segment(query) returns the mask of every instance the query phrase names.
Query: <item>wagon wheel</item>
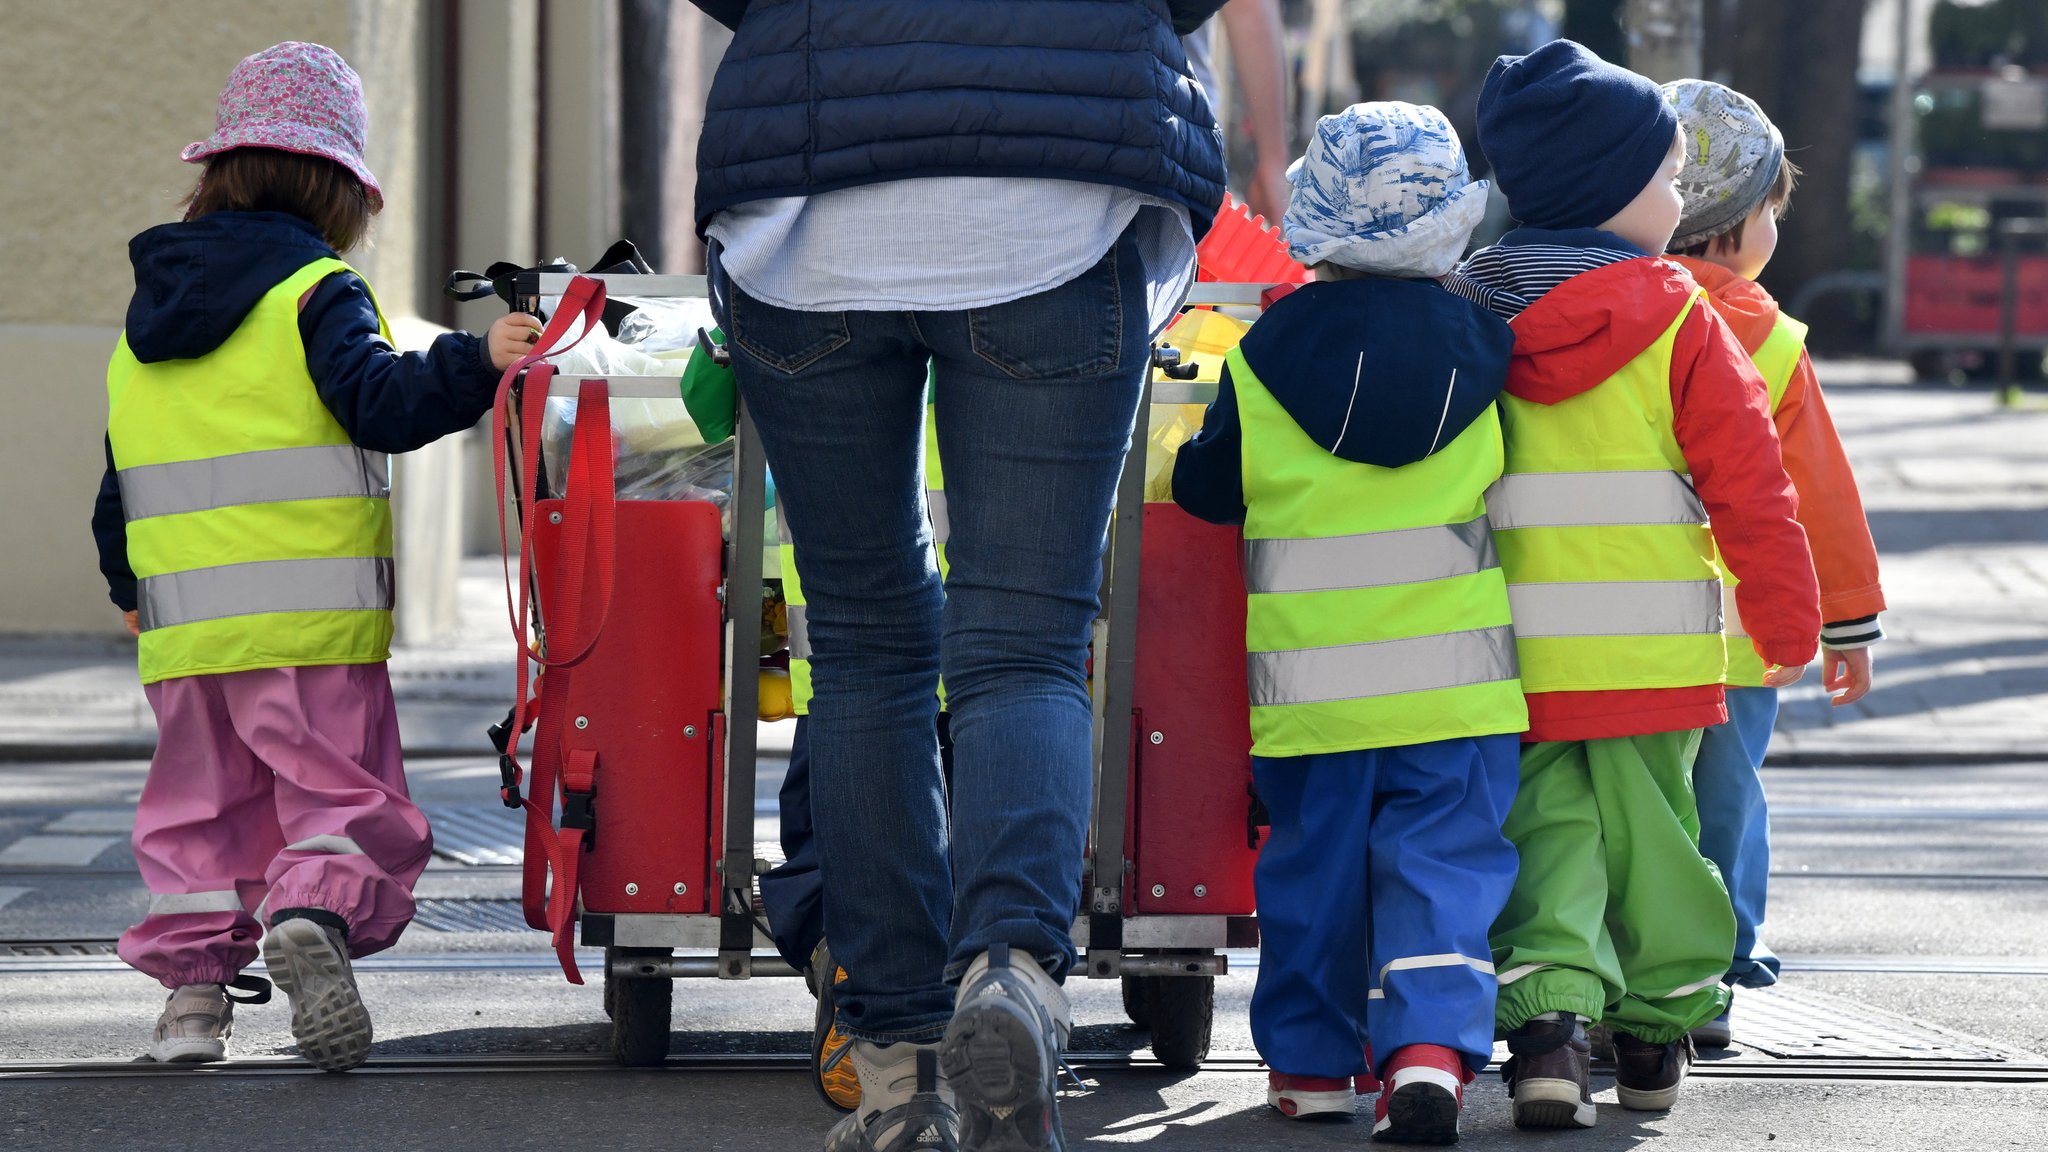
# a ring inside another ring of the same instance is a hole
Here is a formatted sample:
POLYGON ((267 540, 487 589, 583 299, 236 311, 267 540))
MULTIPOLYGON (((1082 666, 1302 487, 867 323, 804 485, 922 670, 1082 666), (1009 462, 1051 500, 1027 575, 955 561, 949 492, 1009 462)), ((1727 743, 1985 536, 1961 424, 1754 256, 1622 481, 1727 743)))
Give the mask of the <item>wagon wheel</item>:
POLYGON ((1194 1069, 1209 1054, 1214 1012, 1214 976, 1160 976, 1147 978, 1153 1055, 1166 1067, 1176 1069, 1194 1069))
MULTIPOLYGON (((673 980, 664 976, 643 977, 635 976, 623 977, 611 973, 607 966, 606 995, 613 1023, 611 1045, 614 1058, 625 1067, 655 1067, 665 1062, 670 1043, 673 980)), ((648 957, 666 959, 671 953, 666 949, 615 949, 620 957, 648 957)))
POLYGON ((1122 1002, 1127 1017, 1136 1027, 1150 1029, 1152 1016, 1148 996, 1147 978, 1126 974, 1120 977, 1122 1002))

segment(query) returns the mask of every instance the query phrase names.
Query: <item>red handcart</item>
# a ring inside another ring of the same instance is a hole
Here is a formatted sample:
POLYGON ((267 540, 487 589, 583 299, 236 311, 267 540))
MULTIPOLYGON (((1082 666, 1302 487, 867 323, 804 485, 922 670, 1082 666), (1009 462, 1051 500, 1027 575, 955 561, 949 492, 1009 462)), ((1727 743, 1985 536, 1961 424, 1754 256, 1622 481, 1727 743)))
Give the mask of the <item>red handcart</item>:
MULTIPOLYGON (((766 485, 759 442, 742 406, 733 438, 729 530, 710 501, 617 499, 612 473, 611 400, 679 397, 674 377, 565 376, 538 359, 509 375, 498 405, 499 473, 519 528, 517 584, 509 589, 522 648, 519 708, 500 734, 504 799, 528 812, 523 900, 529 924, 550 932, 570 980, 580 982, 573 947, 604 948, 605 1000, 617 1059, 628 1065, 660 1064, 667 1052, 674 978, 795 975, 772 950, 759 909, 754 877, 767 866, 753 844, 759 617, 766 485), (579 401, 566 487, 555 497, 543 474, 538 430, 543 396, 579 401), (512 733, 533 726, 530 775, 523 776, 512 733), (527 663, 542 669, 528 690, 527 663)), ((1251 876, 1260 829, 1251 785, 1237 532, 1199 523, 1172 505, 1143 502, 1147 438, 1138 434, 1125 468, 1096 634, 1097 787, 1077 940, 1086 977, 1121 980, 1131 1018, 1153 1030, 1155 1056, 1171 1066, 1191 1066, 1207 1055, 1215 976, 1227 970, 1223 949, 1257 944, 1251 876)), ((701 276, 522 274, 520 297, 563 297, 539 349, 548 350, 597 317, 606 296, 703 296, 701 276)), ((1215 391, 1162 346, 1147 383, 1147 403, 1203 403, 1215 391)), ((1190 305, 1257 307, 1264 286, 1203 283, 1190 305)))

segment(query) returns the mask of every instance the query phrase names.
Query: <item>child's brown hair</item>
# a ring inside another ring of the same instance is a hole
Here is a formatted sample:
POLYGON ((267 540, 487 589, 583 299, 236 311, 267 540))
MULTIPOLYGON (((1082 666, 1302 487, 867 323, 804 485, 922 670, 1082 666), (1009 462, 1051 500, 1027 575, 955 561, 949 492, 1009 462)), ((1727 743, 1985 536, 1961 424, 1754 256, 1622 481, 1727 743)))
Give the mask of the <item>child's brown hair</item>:
POLYGON ((271 148, 237 147, 210 157, 198 181, 185 199, 186 221, 221 211, 281 211, 310 222, 337 253, 347 252, 362 241, 374 213, 368 191, 354 174, 333 160, 271 148))
MULTIPOLYGON (((1761 205, 1778 219, 1783 219, 1789 210, 1789 201, 1802 171, 1788 156, 1781 160, 1777 174, 1761 205)), ((1675 250, 1675 254, 1706 259, 1717 248, 1733 251, 1741 247, 1748 216, 1754 213, 1753 209, 1728 230, 1691 245, 1675 250)))

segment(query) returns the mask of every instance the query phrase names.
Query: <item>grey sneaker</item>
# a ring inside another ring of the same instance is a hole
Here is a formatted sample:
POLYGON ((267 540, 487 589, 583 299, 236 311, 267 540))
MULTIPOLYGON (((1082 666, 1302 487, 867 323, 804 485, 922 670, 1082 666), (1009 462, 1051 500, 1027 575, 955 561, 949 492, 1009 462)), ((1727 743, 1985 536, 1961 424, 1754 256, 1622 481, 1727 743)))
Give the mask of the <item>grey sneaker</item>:
POLYGON ((237 976, 231 987, 251 994, 237 998, 222 984, 183 985, 171 993, 156 1026, 149 1054, 150 1058, 161 1063, 198 1063, 224 1059, 227 1040, 232 1036, 233 1003, 263 1004, 270 999, 269 982, 250 976, 237 976))
POLYGON ((165 1063, 195 1063, 221 1060, 225 1054, 226 1043, 232 1032, 232 1006, 221 984, 185 985, 171 992, 156 1026, 149 1054, 152 1060, 165 1063))
POLYGON ((896 1044, 885 1047, 857 1040, 849 1043, 845 1060, 857 1072, 861 1089, 860 1111, 843 1118, 827 1137, 825 1152, 959 1152, 959 1118, 950 1092, 940 1079, 937 1045, 896 1044))
POLYGON ((974 1152, 1065 1152, 1056 1096, 1056 1078, 1071 1025, 1071 1010, 1064 991, 1045 974, 1033 957, 998 943, 971 964, 959 984, 954 1015, 940 1047, 940 1066, 960 1101, 962 1147, 974 1152))
POLYGON ((292 1031, 303 1057, 325 1071, 344 1071, 364 1063, 372 1044, 372 1023, 355 985, 343 933, 307 917, 277 919, 262 941, 261 951, 271 979, 291 1000, 292 1031))

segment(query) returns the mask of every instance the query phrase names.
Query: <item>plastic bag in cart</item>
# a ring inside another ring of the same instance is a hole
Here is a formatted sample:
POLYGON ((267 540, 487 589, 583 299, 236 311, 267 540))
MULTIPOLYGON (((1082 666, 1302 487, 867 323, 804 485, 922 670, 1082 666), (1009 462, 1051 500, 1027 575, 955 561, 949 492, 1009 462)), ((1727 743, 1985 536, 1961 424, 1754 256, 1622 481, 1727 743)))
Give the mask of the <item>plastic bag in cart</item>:
MULTIPOLYGON (((1211 310, 1194 310, 1183 315, 1169 329, 1163 341, 1181 351, 1183 363, 1194 363, 1199 369, 1195 382, 1213 383, 1220 380, 1223 359, 1240 341, 1251 325, 1240 319, 1211 310)), ((1201 404, 1154 404, 1149 413, 1145 492, 1146 502, 1171 502, 1172 470, 1179 448, 1200 431, 1206 407, 1201 404)))

